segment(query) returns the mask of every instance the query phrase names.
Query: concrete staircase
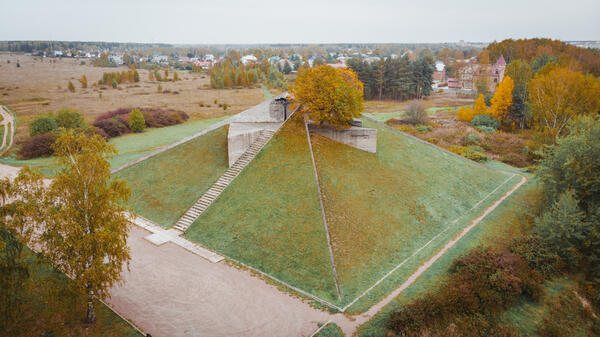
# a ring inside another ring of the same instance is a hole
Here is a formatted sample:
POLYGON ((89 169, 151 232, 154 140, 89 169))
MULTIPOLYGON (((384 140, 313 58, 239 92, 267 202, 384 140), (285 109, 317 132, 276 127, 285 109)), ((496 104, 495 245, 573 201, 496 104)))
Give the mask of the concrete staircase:
POLYGON ((173 227, 174 229, 185 232, 191 225, 219 196, 225 189, 254 158, 273 136, 276 131, 266 130, 261 130, 258 137, 250 146, 224 174, 209 188, 191 208, 186 211, 173 227))

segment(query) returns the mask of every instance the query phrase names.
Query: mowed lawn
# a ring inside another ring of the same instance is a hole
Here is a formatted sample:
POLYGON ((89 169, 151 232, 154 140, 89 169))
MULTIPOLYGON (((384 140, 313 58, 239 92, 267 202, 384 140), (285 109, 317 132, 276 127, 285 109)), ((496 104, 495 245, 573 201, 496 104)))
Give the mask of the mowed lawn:
POLYGON ((246 168, 194 224, 188 230, 185 236, 189 239, 234 259, 258 269, 290 284, 329 301, 337 300, 337 296, 318 197, 318 193, 307 140, 303 123, 298 117, 289 120, 246 168))
MULTIPOLYGON (((426 259, 437 251, 454 235, 516 183, 520 178, 481 166, 415 140, 372 122, 364 120, 364 126, 378 129, 378 145, 376 154, 359 150, 317 135, 311 135, 325 208, 343 300, 341 304, 349 303, 396 266, 414 254, 419 252, 391 277, 392 282, 383 285, 387 289, 376 289, 375 298, 369 298, 372 304, 401 283, 426 259), (434 237, 449 227, 451 228, 431 242, 434 237), (426 249, 418 250, 426 244, 426 249), (503 186, 492 193, 499 185, 503 186)), ((359 311, 369 307, 364 305, 359 311)))
POLYGON ((195 203, 198 198, 210 187, 227 168, 227 129, 222 127, 145 160, 116 173, 116 177, 126 180, 132 191, 128 206, 134 212, 159 224, 164 227, 171 227, 185 211, 195 203))

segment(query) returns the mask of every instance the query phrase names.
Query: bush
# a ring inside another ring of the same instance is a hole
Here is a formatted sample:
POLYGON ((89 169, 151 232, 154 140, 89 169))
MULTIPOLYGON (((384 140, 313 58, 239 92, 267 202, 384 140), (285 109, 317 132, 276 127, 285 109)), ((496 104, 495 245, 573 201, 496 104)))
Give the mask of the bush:
POLYGON ((497 130, 495 128, 484 126, 480 126, 475 128, 479 131, 487 134, 496 132, 497 130))
POLYGON ((174 110, 148 109, 140 109, 145 119, 146 125, 148 127, 162 127, 174 125, 182 123, 189 119, 189 116, 185 112, 174 110))
POLYGON ((425 104, 421 101, 412 101, 407 107, 405 113, 406 118, 404 119, 410 124, 416 125, 419 124, 427 124, 427 114, 425 110, 425 104))
POLYGON ((70 81, 68 81, 68 90, 71 92, 75 92, 75 88, 72 82, 70 81))
POLYGON ((487 248, 478 247, 472 250, 466 255, 454 261, 450 271, 450 277, 438 292, 429 294, 410 303, 398 311, 392 313, 388 327, 399 335, 424 336, 423 332, 428 329, 429 336, 448 335, 488 336, 513 335, 504 326, 498 326, 498 316, 506 309, 512 305, 523 295, 536 299, 541 297, 543 279, 540 274, 530 268, 524 259, 508 251, 497 251, 487 248), (457 331, 450 335, 448 328, 454 324, 457 331), (499 329, 505 333, 498 335, 499 329))
POLYGON ((40 157, 50 156, 54 151, 52 147, 57 138, 55 134, 51 133, 46 133, 42 134, 38 134, 32 137, 25 142, 20 149, 19 154, 20 159, 30 159, 40 157))
POLYGON ((484 126, 487 127, 492 128, 496 131, 500 126, 500 121, 494 117, 488 114, 476 114, 471 121, 471 125, 474 127, 480 127, 484 126))
POLYGON ((433 130, 433 127, 428 125, 417 125, 415 128, 416 131, 419 132, 426 133, 424 132, 429 132, 433 130))
POLYGON ((483 153, 479 151, 474 150, 464 146, 451 146, 449 150, 455 153, 471 160, 480 162, 482 161, 486 161, 488 160, 487 156, 483 153))
POLYGON ((55 119, 58 126, 63 128, 72 129, 79 128, 83 126, 83 116, 80 112, 73 110, 66 109, 62 109, 57 112, 55 119))
POLYGON ((30 125, 30 136, 33 136, 51 132, 56 130, 59 127, 56 120, 51 114, 39 116, 33 119, 30 125))
POLYGON ((115 118, 110 119, 105 119, 94 122, 94 126, 101 129, 111 138, 116 137, 128 133, 129 129, 119 120, 115 118))
POLYGON ((143 115, 139 109, 132 109, 129 115, 129 121, 128 125, 130 130, 137 133, 142 132, 144 131, 145 127, 145 120, 143 115))
POLYGON ((478 145, 480 140, 478 135, 476 134, 469 134, 464 138, 464 142, 466 145, 470 145, 474 144, 478 145))

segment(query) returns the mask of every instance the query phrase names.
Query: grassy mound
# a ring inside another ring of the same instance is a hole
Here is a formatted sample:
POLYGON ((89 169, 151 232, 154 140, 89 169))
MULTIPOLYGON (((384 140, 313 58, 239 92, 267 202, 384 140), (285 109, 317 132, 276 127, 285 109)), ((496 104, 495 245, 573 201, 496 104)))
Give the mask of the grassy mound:
POLYGON ((222 127, 150 158, 116 173, 117 177, 127 181, 132 190, 132 194, 129 203, 129 208, 136 213, 165 227, 170 227, 206 191, 227 168, 228 163, 227 154, 227 132, 225 127, 222 127))
POLYGON ((378 129, 378 148, 376 154, 359 150, 317 135, 311 135, 324 201, 324 205, 333 247, 343 299, 342 304, 348 304, 391 270, 405 260, 405 264, 365 300, 372 304, 401 283, 426 259, 435 253, 447 241, 516 183, 521 178, 504 173, 492 170, 457 157, 366 120, 364 126, 378 129))
POLYGON ((289 120, 246 168, 194 224, 188 230, 186 237, 228 256, 263 271, 292 285, 311 292, 326 300, 332 301, 337 298, 324 228, 321 216, 318 193, 307 140, 303 123, 299 118, 289 120))

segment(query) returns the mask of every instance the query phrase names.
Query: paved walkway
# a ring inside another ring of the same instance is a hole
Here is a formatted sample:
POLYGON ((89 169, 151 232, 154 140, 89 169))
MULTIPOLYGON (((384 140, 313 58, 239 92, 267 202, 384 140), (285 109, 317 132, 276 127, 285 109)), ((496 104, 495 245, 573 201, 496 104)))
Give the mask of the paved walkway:
POLYGON ((183 248, 171 242, 157 247, 143 238, 150 233, 136 226, 132 226, 128 243, 131 249, 131 258, 130 271, 124 271, 124 284, 113 289, 108 304, 140 328, 154 337, 171 336, 309 336, 318 328, 316 323, 329 321, 330 314, 311 308, 308 304, 281 291, 245 270, 235 268, 225 263, 213 263, 199 256, 190 253, 183 248))

